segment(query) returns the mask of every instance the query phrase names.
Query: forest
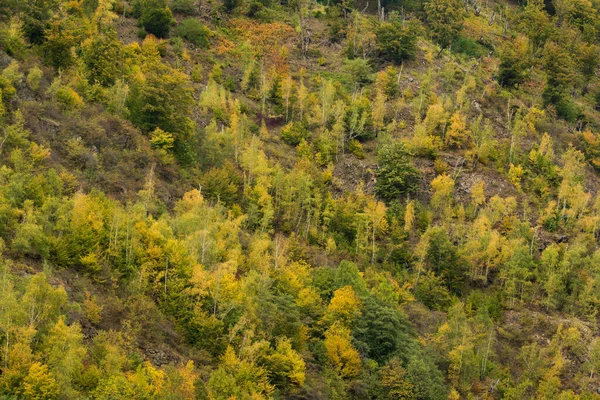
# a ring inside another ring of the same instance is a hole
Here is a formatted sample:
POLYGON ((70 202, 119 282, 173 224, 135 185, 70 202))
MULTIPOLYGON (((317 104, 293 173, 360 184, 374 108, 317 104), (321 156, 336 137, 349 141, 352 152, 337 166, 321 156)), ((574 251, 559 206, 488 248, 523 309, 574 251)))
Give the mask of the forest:
POLYGON ((309 0, 0 0, 0 400, 69 400, 172 400, 479 399, 600 400, 600 0, 309 0))

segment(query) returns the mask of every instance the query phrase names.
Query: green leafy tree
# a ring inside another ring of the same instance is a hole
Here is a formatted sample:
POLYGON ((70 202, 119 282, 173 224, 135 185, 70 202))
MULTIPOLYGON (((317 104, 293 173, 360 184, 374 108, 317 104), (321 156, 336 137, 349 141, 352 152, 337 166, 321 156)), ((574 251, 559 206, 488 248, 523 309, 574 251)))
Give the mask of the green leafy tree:
POLYGON ((50 0, 48 1, 35 1, 17 2, 18 6, 13 8, 13 15, 22 13, 24 35, 31 43, 38 44, 43 43, 46 38, 46 33, 47 25, 61 2, 60 0, 50 0))
POLYGON ((416 55, 416 42, 418 37, 419 27, 415 22, 410 21, 405 23, 396 20, 381 22, 375 31, 378 49, 383 58, 396 63, 400 63, 404 60, 413 59, 416 55))
POLYGON ((55 18, 50 24, 49 28, 45 31, 44 35, 43 52, 46 63, 58 69, 65 68, 71 66, 74 61, 72 49, 79 41, 78 34, 74 26, 75 22, 65 19, 55 18))
POLYGON ((570 99, 570 91, 574 78, 575 67, 574 62, 569 52, 562 46, 553 42, 548 42, 545 47, 544 52, 544 69, 547 75, 543 96, 545 106, 552 105, 556 108, 557 114, 560 117, 569 120, 574 120, 576 116, 573 103, 570 99))
POLYGON ((411 161, 409 152, 401 142, 394 142, 383 145, 378 152, 378 159, 379 167, 377 171, 377 175, 376 192, 379 197, 389 202, 394 200, 398 200, 400 196, 411 192, 416 186, 418 174, 411 161))
POLYGON ((32 277, 27 286, 24 294, 22 298, 22 302, 26 309, 28 324, 41 331, 47 330, 49 324, 53 324, 58 318, 62 309, 67 302, 67 294, 63 287, 54 288, 48 281, 45 273, 39 273, 32 277))
POLYGON ((504 293, 509 298, 511 307, 515 305, 516 300, 522 300, 527 290, 531 285, 532 272, 535 264, 530 251, 527 245, 523 243, 519 243, 519 240, 514 240, 509 242, 503 250, 509 253, 511 257, 506 257, 506 262, 500 269, 500 278, 504 283, 504 293))
POLYGON ((361 272, 354 263, 344 260, 339 265, 335 271, 333 285, 334 290, 350 285, 359 296, 364 295, 367 291, 367 287, 361 272))
POLYGON ((92 261, 97 258, 96 252, 102 249, 108 238, 108 226, 104 223, 110 211, 110 204, 106 197, 96 192, 89 195, 81 193, 74 196, 70 202, 70 213, 65 216, 65 220, 63 235, 54 241, 53 254, 53 260, 59 265, 67 267, 83 267, 83 272, 93 275, 99 273, 98 263, 84 262, 84 260, 92 261))
POLYGON ((413 386, 413 390, 414 398, 420 400, 443 400, 447 399, 447 389, 444 383, 444 376, 429 355, 425 353, 421 353, 410 356, 406 368, 406 373, 407 379, 413 386))
POLYGON ((81 376, 84 367, 83 360, 87 352, 83 344, 83 337, 80 326, 76 324, 67 327, 62 316, 50 331, 44 343, 47 365, 49 366, 55 377, 63 395, 71 397, 76 397, 77 393, 73 388, 73 382, 81 376))
POLYGON ((570 26, 580 31, 582 35, 587 41, 592 42, 597 39, 598 23, 598 6, 593 1, 587 0, 555 0, 554 2, 558 19, 561 24, 566 23, 570 26))
POLYGON ((131 93, 127 101, 132 122, 147 134, 157 128, 169 133, 188 132, 191 128, 190 114, 193 103, 192 90, 186 76, 163 65, 158 65, 146 73, 145 81, 135 83, 131 89, 131 93))
POLYGON ((528 77, 530 65, 529 64, 528 43, 526 37, 521 35, 511 40, 506 46, 502 48, 500 56, 500 62, 498 74, 498 80, 502 86, 513 87, 522 84, 528 77))
POLYGON ((0 44, 7 54, 17 59, 21 59, 24 53, 26 46, 23 30, 23 24, 21 20, 14 16, 7 25, 0 27, 0 44))
POLYGON ((460 294, 464 286, 466 278, 466 263, 461 258, 446 229, 442 227, 431 227, 424 233, 423 237, 427 242, 424 263, 429 269, 442 278, 444 283, 450 291, 456 294, 460 294))
POLYGON ((451 45, 462 29, 464 17, 464 7, 459 0, 428 0, 424 5, 427 20, 433 39, 441 46, 442 50, 451 45))
POLYGON ((118 78, 123 76, 123 67, 122 63, 123 51, 122 45, 117 36, 115 31, 111 30, 105 34, 95 35, 83 42, 81 47, 82 53, 82 58, 88 70, 88 79, 90 83, 98 82, 104 86, 110 86, 114 84, 118 78))
POLYGON ((517 24, 521 31, 525 32, 531 42, 534 51, 543 48, 546 41, 552 33, 553 27, 550 17, 545 9, 545 0, 528 0, 525 6, 518 15, 517 24))
POLYGON ((14 238, 11 244, 12 249, 18 253, 30 256, 30 257, 47 259, 49 255, 49 243, 48 239, 44 233, 41 225, 36 223, 37 215, 33 208, 33 202, 30 200, 26 200, 24 206, 25 215, 22 223, 17 227, 14 238))
POLYGON ((191 84, 187 76, 164 65, 159 62, 151 66, 145 75, 145 79, 137 81, 131 86, 131 93, 127 100, 127 106, 130 111, 130 118, 134 125, 138 127, 145 133, 149 134, 157 128, 174 136, 173 150, 181 162, 189 159, 189 152, 190 140, 194 131, 194 124, 191 118, 192 107, 194 103, 191 84))
POLYGON ((370 297, 365 300, 363 314, 357 321, 354 331, 354 336, 359 350, 381 364, 387 362, 391 357, 395 356, 406 358, 412 351, 416 344, 412 338, 413 333, 410 324, 405 316, 396 309, 385 304, 381 301, 373 297, 370 297))
POLYGON ((599 45, 583 43, 579 46, 578 53, 578 68, 582 75, 583 85, 582 94, 586 94, 590 82, 593 79, 600 64, 600 49, 599 45))
POLYGON ((151 34, 159 38, 163 38, 168 37, 171 27, 175 22, 172 13, 167 4, 167 0, 137 0, 134 6, 134 9, 139 18, 139 24, 144 28, 146 32, 151 34))

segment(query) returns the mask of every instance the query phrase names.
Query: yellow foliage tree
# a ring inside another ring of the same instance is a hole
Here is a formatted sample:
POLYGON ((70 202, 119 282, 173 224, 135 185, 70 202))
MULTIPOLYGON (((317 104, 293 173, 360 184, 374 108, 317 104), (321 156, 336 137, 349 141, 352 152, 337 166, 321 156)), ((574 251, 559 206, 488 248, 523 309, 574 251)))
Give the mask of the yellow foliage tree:
POLYGON ((509 180, 520 192, 521 188, 521 180, 524 174, 524 170, 522 166, 520 165, 515 166, 515 165, 511 163, 509 167, 508 176, 509 180))
POLYGON ((59 386, 48 370, 47 366, 38 362, 32 364, 29 371, 23 382, 23 394, 27 399, 36 400, 52 400, 57 398, 59 393, 59 386))
POLYGON ((444 141, 447 147, 455 147, 459 148, 465 146, 467 141, 470 136, 470 132, 467 128, 467 124, 466 117, 459 112, 455 112, 450 119, 450 124, 445 134, 444 141))
POLYGON ((80 326, 76 324, 69 326, 66 325, 62 316, 50 331, 44 343, 47 364, 53 373, 62 393, 70 397, 75 397, 76 393, 73 388, 72 382, 79 377, 84 368, 83 360, 87 352, 83 344, 83 337, 80 326))
POLYGON ((356 294, 352 286, 345 286, 333 292, 334 294, 327 308, 327 312, 325 319, 331 323, 340 323, 345 326, 349 326, 356 318, 360 316, 361 312, 362 303, 360 299, 356 294))
POLYGON ((162 394, 166 386, 166 375, 164 371, 155 367, 150 362, 146 361, 139 365, 135 372, 126 374, 134 398, 156 398, 162 394))
POLYGON ((326 348, 329 360, 332 365, 340 374, 343 378, 351 378, 356 376, 360 373, 361 362, 359 352, 352 346, 351 341, 350 330, 338 324, 335 324, 326 331, 324 344, 326 348))
POLYGON ((433 194, 431 200, 431 204, 437 209, 445 212, 451 205, 451 200, 455 182, 451 177, 446 174, 437 176, 431 183, 431 186, 433 190, 433 194))
POLYGON ((478 182, 472 186, 471 191, 471 198, 476 210, 481 206, 485 204, 486 200, 485 193, 485 183, 484 181, 480 181, 478 182))
POLYGON ((371 231, 371 263, 375 263, 376 245, 376 234, 385 232, 388 227, 386 216, 387 209, 384 203, 371 198, 368 198, 366 207, 364 209, 365 214, 368 215, 369 221, 368 229, 371 231))
POLYGON ((579 151, 573 148, 570 148, 563 154, 562 159, 564 165, 560 172, 562 180, 558 193, 558 199, 562 208, 561 212, 567 219, 578 218, 585 209, 591 199, 591 195, 585 192, 583 184, 585 166, 584 155, 579 151))

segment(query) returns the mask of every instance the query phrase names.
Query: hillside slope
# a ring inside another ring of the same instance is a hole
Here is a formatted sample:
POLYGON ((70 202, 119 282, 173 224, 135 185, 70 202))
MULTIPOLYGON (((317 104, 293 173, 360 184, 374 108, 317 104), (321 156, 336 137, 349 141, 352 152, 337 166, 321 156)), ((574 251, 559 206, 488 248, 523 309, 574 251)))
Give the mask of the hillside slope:
POLYGON ((600 3, 594 0, 556 0, 552 1, 404 0, 373 3, 249 0, 49 0, 0 2, 0 358, 0 398, 18 399, 599 399, 600 340, 597 311, 600 306, 600 134, 600 3))

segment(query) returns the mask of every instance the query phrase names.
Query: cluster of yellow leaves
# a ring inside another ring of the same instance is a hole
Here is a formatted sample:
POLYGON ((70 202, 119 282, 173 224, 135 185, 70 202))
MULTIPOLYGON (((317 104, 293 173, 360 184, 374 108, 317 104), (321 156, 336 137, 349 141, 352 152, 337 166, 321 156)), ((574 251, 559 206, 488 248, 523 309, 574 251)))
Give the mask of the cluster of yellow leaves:
POLYGON ((451 205, 451 201, 455 182, 451 177, 446 174, 438 176, 432 180, 431 185, 433 192, 431 200, 431 204, 435 207, 441 210, 445 210, 451 205))
POLYGON ((55 380, 50 373, 47 366, 38 362, 34 362, 31 366, 28 374, 23 381, 23 395, 32 400, 37 400, 52 399, 58 397, 59 391, 59 387, 55 380))
POLYGON ((509 167, 508 176, 510 182, 520 191, 521 189, 521 181, 525 171, 524 170, 522 166, 520 165, 515 166, 515 165, 511 163, 509 167))
POLYGON ((358 317, 360 316, 361 312, 362 303, 360 299, 356 294, 352 286, 345 286, 333 292, 334 294, 327 308, 327 313, 324 319, 334 322, 338 322, 348 326, 358 317))
POLYGON ((485 183, 484 181, 480 181, 478 182, 472 186, 471 191, 471 197, 472 201, 475 206, 475 207, 479 207, 485 204, 486 200, 485 193, 485 183))
POLYGON ((359 373, 361 364, 360 356, 358 352, 351 343, 350 329, 337 324, 335 324, 326 331, 324 344, 326 348, 329 359, 333 367, 337 369, 341 376, 348 378, 356 377, 359 373))
POLYGON ((562 204, 562 214, 568 218, 578 218, 585 209, 591 198, 591 194, 586 193, 583 185, 584 171, 585 166, 584 155, 579 151, 571 148, 563 154, 562 158, 564 165, 560 172, 561 177, 563 178, 558 191, 558 199, 562 204))
POLYGON ((470 132, 467 128, 467 124, 466 117, 459 112, 455 112, 450 119, 450 124, 445 134, 445 142, 446 146, 451 147, 463 147, 466 143, 470 135, 470 132))
POLYGON ((471 268, 471 275, 472 279, 481 279, 486 283, 489 271, 495 269, 503 259, 501 251, 504 242, 503 238, 497 230, 493 229, 489 220, 485 214, 477 218, 474 222, 464 248, 464 256, 469 261, 471 268))

